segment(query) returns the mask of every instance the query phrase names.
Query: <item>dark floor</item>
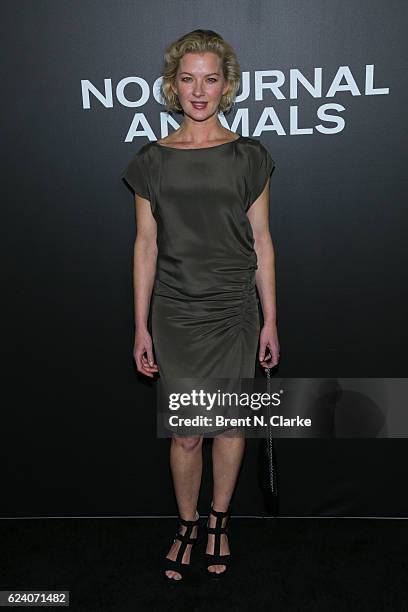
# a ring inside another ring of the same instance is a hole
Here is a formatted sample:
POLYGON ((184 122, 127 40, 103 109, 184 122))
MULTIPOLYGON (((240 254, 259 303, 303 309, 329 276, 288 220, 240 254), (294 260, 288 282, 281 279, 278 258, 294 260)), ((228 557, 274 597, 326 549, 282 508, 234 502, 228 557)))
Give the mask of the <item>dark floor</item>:
MULTIPOLYGON (((408 525, 406 520, 389 519, 299 518, 258 519, 230 517, 230 544, 235 566, 220 584, 210 584, 198 566, 192 585, 168 586, 162 578, 159 566, 160 555, 167 553, 176 529, 176 518, 70 519, 0 519, 0 590, 70 590, 70 610, 77 612, 119 612, 157 610, 222 611, 252 610, 273 612, 291 610, 299 612, 314 611, 334 612, 367 611, 408 611, 408 525)), ((205 542, 203 538, 193 551, 193 562, 200 563, 205 542)))

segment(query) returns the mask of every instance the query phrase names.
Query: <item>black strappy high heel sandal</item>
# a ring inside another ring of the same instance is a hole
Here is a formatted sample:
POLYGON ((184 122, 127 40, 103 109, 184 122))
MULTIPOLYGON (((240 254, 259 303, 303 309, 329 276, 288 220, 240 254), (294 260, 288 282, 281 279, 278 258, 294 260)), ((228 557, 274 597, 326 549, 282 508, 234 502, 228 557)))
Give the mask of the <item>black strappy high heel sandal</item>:
POLYGON ((214 554, 205 553, 205 558, 206 574, 212 579, 219 579, 225 575, 230 565, 230 553, 222 555, 220 555, 221 534, 229 535, 227 526, 222 527, 222 523, 224 518, 229 516, 230 512, 230 505, 226 512, 217 511, 213 509, 213 505, 211 503, 210 513, 217 518, 215 527, 209 527, 210 516, 208 519, 206 527, 207 534, 214 534, 214 554), (213 565, 225 565, 225 569, 219 573, 215 571, 211 571, 207 568, 213 565))
POLYGON ((196 510, 197 519, 192 521, 185 520, 178 516, 179 526, 178 530, 173 541, 173 544, 177 539, 181 541, 175 561, 165 556, 163 560, 163 571, 169 570, 178 572, 183 577, 178 579, 169 577, 165 572, 164 575, 167 582, 175 583, 184 582, 191 576, 191 557, 194 544, 196 544, 198 537, 198 528, 197 531, 197 535, 195 538, 191 538, 192 529, 199 524, 200 516, 196 510), (190 559, 190 563, 182 563, 182 559, 188 544, 191 544, 190 559), (180 525, 186 526, 186 530, 184 534, 179 533, 180 525))

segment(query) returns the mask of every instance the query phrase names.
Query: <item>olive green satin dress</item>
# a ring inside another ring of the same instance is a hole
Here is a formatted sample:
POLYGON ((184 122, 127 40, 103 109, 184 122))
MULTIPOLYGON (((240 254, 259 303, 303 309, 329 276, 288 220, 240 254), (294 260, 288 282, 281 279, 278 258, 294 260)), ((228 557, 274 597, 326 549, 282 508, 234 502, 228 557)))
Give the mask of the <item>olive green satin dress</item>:
POLYGON ((260 325, 255 279, 257 259, 251 225, 246 213, 253 202, 258 198, 275 166, 274 161, 265 147, 257 139, 240 136, 233 141, 209 148, 181 149, 152 142, 144 144, 130 161, 122 176, 135 192, 150 201, 152 213, 157 223, 157 239, 158 249, 157 268, 151 302, 151 329, 154 351, 160 377, 179 378, 250 378, 254 376, 260 325))

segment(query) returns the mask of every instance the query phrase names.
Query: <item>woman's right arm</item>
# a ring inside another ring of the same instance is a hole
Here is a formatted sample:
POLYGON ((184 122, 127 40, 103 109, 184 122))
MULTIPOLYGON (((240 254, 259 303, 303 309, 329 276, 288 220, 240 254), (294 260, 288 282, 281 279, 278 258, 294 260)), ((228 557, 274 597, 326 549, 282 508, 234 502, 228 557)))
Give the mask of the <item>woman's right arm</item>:
POLYGON ((158 371, 158 367, 154 362, 152 339, 148 331, 147 325, 150 303, 156 272, 157 250, 157 225, 151 210, 150 201, 135 193, 136 225, 136 237, 134 247, 134 259, 133 274, 134 296, 135 330, 135 338, 133 355, 139 372, 153 378, 153 373, 158 371))

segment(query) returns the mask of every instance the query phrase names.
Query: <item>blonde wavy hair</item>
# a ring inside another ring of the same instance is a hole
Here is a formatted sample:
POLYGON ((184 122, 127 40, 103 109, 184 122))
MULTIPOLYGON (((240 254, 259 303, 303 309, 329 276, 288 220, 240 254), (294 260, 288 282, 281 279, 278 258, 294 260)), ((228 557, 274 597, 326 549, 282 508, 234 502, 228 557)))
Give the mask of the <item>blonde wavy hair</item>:
POLYGON ((229 89, 221 98, 218 111, 225 113, 230 112, 235 101, 236 95, 240 85, 241 68, 234 50, 219 34, 210 30, 197 29, 183 36, 169 45, 164 54, 164 66, 161 93, 165 103, 165 108, 167 112, 183 113, 178 97, 172 89, 171 85, 174 85, 180 60, 186 53, 197 53, 214 52, 221 58, 224 78, 229 84, 229 89))

